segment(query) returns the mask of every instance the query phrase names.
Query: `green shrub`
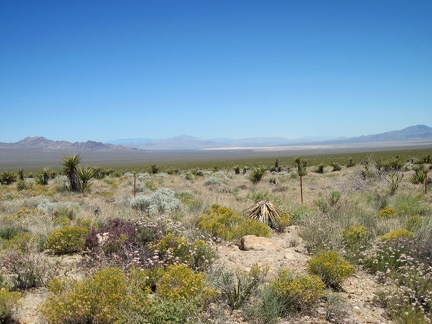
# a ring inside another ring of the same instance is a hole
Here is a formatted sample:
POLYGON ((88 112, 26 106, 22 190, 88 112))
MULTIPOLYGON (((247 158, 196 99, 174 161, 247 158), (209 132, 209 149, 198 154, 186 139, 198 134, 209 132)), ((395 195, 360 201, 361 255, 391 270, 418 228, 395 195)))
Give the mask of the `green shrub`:
POLYGON ((146 188, 151 191, 154 192, 157 190, 158 190, 158 189, 157 185, 153 182, 152 181, 148 181, 144 183, 145 187, 146 188))
POLYGON ((0 291, 0 323, 13 323, 12 318, 12 313, 15 308, 18 304, 18 301, 21 296, 21 293, 17 292, 11 292, 5 289, 1 288, 0 291))
POLYGON ((181 299, 161 299, 150 302, 138 304, 137 306, 132 309, 123 309, 120 318, 116 323, 123 324, 135 323, 152 324, 167 324, 202 323, 201 317, 202 305, 195 299, 189 299, 183 298, 181 299))
POLYGON ((84 250, 85 241, 85 237, 88 231, 88 229, 77 226, 65 226, 61 228, 53 231, 47 236, 45 244, 45 248, 50 250, 55 254, 64 254, 78 252, 84 250))
POLYGON ((270 237, 271 232, 270 227, 265 224, 251 219, 247 219, 242 222, 236 226, 232 228, 231 233, 231 240, 239 239, 244 236, 247 235, 255 235, 261 237, 270 237))
POLYGON ((427 207, 423 205, 421 200, 418 196, 410 195, 411 194, 405 195, 400 194, 394 197, 393 202, 394 207, 398 210, 400 215, 406 216, 417 215, 422 215, 427 213, 428 211, 427 207))
POLYGON ((246 198, 251 200, 255 202, 256 203, 260 201, 266 200, 270 200, 270 193, 266 191, 264 192, 253 190, 256 188, 254 188, 247 194, 246 198))
POLYGON ((218 287, 221 293, 221 297, 230 307, 232 311, 240 308, 251 296, 257 288, 258 285, 262 282, 267 273, 267 268, 262 269, 256 264, 254 264, 249 272, 237 271, 235 273, 224 271, 218 271, 220 278, 220 287, 218 287))
POLYGON ((406 229, 398 229, 391 232, 389 232, 379 237, 382 241, 391 241, 395 240, 404 239, 410 238, 415 236, 415 233, 406 229))
POLYGON ((270 230, 267 225, 254 221, 246 219, 232 210, 228 208, 217 205, 213 205, 204 215, 201 215, 198 221, 198 227, 203 230, 204 230, 214 237, 217 237, 226 240, 231 240, 238 239, 247 234, 268 237, 270 234, 270 230))
POLYGON ((57 227, 60 227, 67 226, 71 225, 71 221, 68 217, 64 216, 59 216, 53 219, 53 225, 57 227))
POLYGON ((394 218, 398 215, 398 211, 395 209, 390 207, 386 207, 382 209, 381 209, 379 213, 378 218, 385 219, 389 219, 394 218))
POLYGON ((309 262, 308 268, 308 272, 319 276, 327 286, 339 290, 341 284, 346 277, 354 273, 355 269, 349 262, 345 260, 340 257, 338 251, 326 251, 328 252, 321 253, 311 258, 309 262))
POLYGON ((78 207, 71 204, 69 205, 61 205, 57 207, 53 213, 55 217, 66 217, 71 221, 75 219, 76 214, 76 210, 74 210, 78 207))
POLYGON ((423 223, 421 218, 417 215, 415 215, 408 218, 405 223, 405 226, 407 230, 412 231, 421 228, 423 223))
POLYGON ((339 201, 342 195, 341 192, 337 191, 332 191, 330 194, 328 199, 330 206, 335 206, 339 201))
POLYGON ((270 288, 280 299, 284 301, 287 310, 295 311, 304 309, 308 307, 312 304, 317 301, 317 299, 324 295, 325 284, 317 275, 297 275, 287 269, 280 271, 278 278, 271 282, 270 283, 270 288))
POLYGON ((256 323, 275 324, 279 323, 280 318, 285 316, 291 311, 288 307, 291 305, 286 305, 285 301, 279 296, 268 285, 262 289, 258 291, 257 302, 252 305, 246 305, 243 309, 247 319, 252 323, 256 323))
POLYGON ((23 252, 35 251, 39 241, 39 237, 36 235, 32 234, 28 232, 19 232, 18 234, 13 237, 9 240, 4 242, 4 246, 6 249, 17 250, 23 252))
POLYGON ((0 228, 0 238, 5 240, 9 240, 11 239, 18 234, 24 230, 20 227, 16 225, 7 225, 5 226, 0 228))

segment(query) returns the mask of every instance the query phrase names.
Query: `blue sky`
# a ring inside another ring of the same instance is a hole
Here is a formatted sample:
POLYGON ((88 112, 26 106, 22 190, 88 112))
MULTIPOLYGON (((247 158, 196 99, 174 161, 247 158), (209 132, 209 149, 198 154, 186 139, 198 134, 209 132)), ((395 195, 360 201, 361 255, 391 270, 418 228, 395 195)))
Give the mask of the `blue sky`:
POLYGON ((432 126, 432 1, 387 1, 305 0, 257 1, 253 0, 176 1, 61 1, 0 0, 0 142, 15 142, 27 136, 43 136, 55 140, 83 141, 90 140, 102 141, 130 137, 164 138, 185 135, 207 138, 283 137, 292 139, 307 136, 358 136, 400 129, 417 124, 432 126))

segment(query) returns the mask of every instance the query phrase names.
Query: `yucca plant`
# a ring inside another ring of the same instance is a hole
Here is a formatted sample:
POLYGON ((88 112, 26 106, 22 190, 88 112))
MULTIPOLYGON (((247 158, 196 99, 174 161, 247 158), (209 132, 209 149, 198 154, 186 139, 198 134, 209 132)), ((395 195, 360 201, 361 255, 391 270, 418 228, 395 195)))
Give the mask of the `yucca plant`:
POLYGON ((258 167, 254 169, 253 169, 249 177, 250 181, 254 184, 256 184, 261 181, 264 175, 266 170, 264 168, 258 167))
POLYGON ((421 184, 425 182, 426 176, 426 168, 421 164, 415 168, 415 174, 410 177, 409 181, 413 184, 421 184))
POLYGON ((302 159, 299 157, 298 156, 295 160, 295 162, 297 165, 298 174, 300 178, 300 182, 301 200, 302 205, 303 203, 303 182, 302 180, 303 176, 307 175, 307 161, 302 159))
POLYGON ((91 185, 90 181, 95 177, 95 172, 94 168, 90 167, 78 167, 76 170, 78 176, 80 181, 80 189, 82 193, 90 191, 91 185))
POLYGON ((288 225, 289 221, 289 214, 276 205, 270 201, 266 200, 262 200, 250 208, 245 212, 247 218, 263 223, 274 229, 281 230, 288 225))
POLYGON ((80 155, 76 155, 68 156, 64 156, 62 159, 62 164, 64 173, 65 173, 69 180, 70 184, 70 190, 76 192, 80 191, 81 189, 81 182, 77 172, 77 168, 79 163, 80 163, 81 159, 80 155))
POLYGON ((157 174, 159 171, 159 166, 156 164, 152 164, 154 165, 151 165, 150 169, 150 173, 153 174, 157 174))
POLYGON ((19 179, 19 180, 23 181, 24 179, 24 169, 20 168, 19 168, 17 172, 19 179))
POLYGON ((48 185, 48 182, 50 178, 50 170, 47 168, 43 168, 41 175, 42 180, 42 184, 44 185, 48 185))
POLYGON ((4 170, 0 175, 0 181, 2 184, 9 185, 14 182, 16 181, 16 177, 15 173, 14 173, 10 171, 4 170))

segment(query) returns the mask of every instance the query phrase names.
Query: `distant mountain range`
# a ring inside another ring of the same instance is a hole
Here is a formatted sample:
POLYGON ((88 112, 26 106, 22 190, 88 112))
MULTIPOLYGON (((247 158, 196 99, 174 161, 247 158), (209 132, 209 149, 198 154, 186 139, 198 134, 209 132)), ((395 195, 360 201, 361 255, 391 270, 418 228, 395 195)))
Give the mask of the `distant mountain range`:
POLYGON ((217 139, 204 139, 188 136, 181 136, 165 139, 135 138, 113 140, 106 143, 92 141, 82 142, 55 141, 47 139, 43 137, 28 137, 15 143, 0 143, 0 149, 35 150, 46 152, 80 152, 84 151, 101 152, 130 152, 140 150, 147 150, 151 151, 164 150, 193 150, 247 148, 261 147, 315 145, 329 145, 348 144, 371 143, 400 142, 421 141, 432 141, 432 128, 425 125, 414 125, 401 130, 396 130, 378 134, 347 138, 337 138, 307 137, 293 140, 289 139, 276 137, 266 138, 254 138, 232 139, 227 138, 217 139))
POLYGON ((107 144, 95 141, 79 142, 74 143, 66 141, 55 141, 47 139, 43 137, 27 137, 22 140, 15 143, 0 143, 0 149, 32 150, 37 150, 45 152, 53 152, 57 151, 72 152, 91 151, 108 152, 135 151, 136 149, 119 145, 107 144))
POLYGON ((220 148, 236 148, 240 147, 244 148, 277 146, 316 145, 328 145, 364 143, 397 142, 432 140, 432 128, 425 125, 411 126, 401 130, 396 130, 378 134, 347 138, 306 137, 297 139, 289 139, 277 137, 232 139, 227 138, 219 139, 204 139, 188 136, 181 136, 165 139, 135 138, 115 140, 108 142, 112 144, 120 144, 124 146, 138 149, 153 150, 196 150, 220 148))

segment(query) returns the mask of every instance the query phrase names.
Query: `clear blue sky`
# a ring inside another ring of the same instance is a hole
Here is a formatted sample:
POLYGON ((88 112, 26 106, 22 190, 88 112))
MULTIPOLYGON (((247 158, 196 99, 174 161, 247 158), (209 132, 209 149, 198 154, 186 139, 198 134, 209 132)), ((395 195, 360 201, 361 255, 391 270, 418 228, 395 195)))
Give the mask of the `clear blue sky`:
POLYGON ((89 140, 104 141, 128 137, 166 138, 181 135, 188 135, 204 138, 285 137, 290 139, 306 136, 358 136, 400 129, 417 124, 432 126, 432 1, 367 0, 363 1, 332 0, 264 1, 247 0, 181 1, 124 1, 0 0, 0 142, 15 142, 27 136, 43 136, 55 140, 84 141, 89 140))

